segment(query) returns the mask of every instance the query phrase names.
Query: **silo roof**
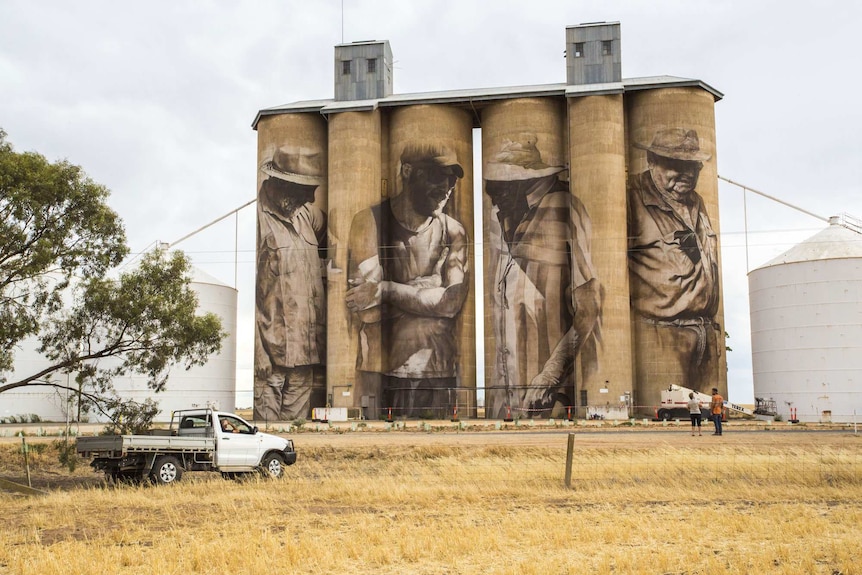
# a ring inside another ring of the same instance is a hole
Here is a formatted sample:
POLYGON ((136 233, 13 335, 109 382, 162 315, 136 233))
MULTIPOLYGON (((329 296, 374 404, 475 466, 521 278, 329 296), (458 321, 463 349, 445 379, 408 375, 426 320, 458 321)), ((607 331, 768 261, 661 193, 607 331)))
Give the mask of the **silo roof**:
POLYGON ((200 284, 207 284, 234 289, 236 289, 230 286, 199 268, 192 266, 191 271, 191 283, 200 284))
POLYGON ((409 105, 439 103, 456 104, 467 104, 504 99, 527 97, 565 96, 570 97, 611 94, 670 87, 698 87, 712 94, 715 101, 723 99, 723 94, 702 80, 664 75, 637 78, 625 79, 621 82, 579 85, 569 85, 564 83, 535 85, 469 89, 403 94, 394 94, 375 100, 337 101, 330 99, 300 101, 262 109, 258 112, 252 124, 252 128, 256 129, 262 117, 281 114, 318 112, 323 114, 347 111, 368 111, 380 107, 392 107, 409 105))
POLYGON ((786 251, 758 268, 759 269, 784 264, 837 259, 862 258, 862 235, 837 221, 834 217, 830 226, 786 251))

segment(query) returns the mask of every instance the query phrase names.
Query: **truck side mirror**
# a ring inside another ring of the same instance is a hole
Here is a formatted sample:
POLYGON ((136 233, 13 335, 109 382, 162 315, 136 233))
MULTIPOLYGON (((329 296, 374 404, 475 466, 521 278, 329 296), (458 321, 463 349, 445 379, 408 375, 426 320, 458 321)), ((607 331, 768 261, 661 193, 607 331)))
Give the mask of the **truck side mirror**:
POLYGON ((256 426, 255 425, 252 429, 252 433, 255 434, 257 434, 259 432, 259 428, 256 426))

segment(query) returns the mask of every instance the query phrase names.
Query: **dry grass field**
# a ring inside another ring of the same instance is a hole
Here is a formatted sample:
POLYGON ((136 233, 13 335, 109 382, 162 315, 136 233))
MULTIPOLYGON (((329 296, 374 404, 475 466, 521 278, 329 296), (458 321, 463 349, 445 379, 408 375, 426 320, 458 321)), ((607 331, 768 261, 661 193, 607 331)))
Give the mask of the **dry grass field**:
MULTIPOLYGON (((31 452, 34 484, 49 493, 36 498, 0 491, 4 519, 0 534, 0 574, 134 574, 245 573, 502 574, 637 573, 709 574, 730 573, 843 574, 862 573, 862 437, 847 431, 809 432, 730 431, 722 437, 692 437, 683 426, 674 430, 576 431, 572 489, 564 485, 567 431, 392 432, 302 433, 294 435, 300 459, 283 480, 224 480, 216 474, 187 474, 182 483, 170 487, 107 485, 83 463, 73 474, 58 466, 50 439, 40 453, 31 452)), ((9 441, 0 444, 0 478, 22 481, 20 446, 9 441)))

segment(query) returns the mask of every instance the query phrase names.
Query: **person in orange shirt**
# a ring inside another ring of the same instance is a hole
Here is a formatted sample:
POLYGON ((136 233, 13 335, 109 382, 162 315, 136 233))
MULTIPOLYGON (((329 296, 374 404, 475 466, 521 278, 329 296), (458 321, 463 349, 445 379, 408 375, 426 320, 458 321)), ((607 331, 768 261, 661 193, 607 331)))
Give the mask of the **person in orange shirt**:
POLYGON ((719 394, 717 388, 712 388, 712 397, 710 405, 710 413, 714 422, 715 430, 714 435, 722 435, 722 420, 724 405, 723 397, 719 394))

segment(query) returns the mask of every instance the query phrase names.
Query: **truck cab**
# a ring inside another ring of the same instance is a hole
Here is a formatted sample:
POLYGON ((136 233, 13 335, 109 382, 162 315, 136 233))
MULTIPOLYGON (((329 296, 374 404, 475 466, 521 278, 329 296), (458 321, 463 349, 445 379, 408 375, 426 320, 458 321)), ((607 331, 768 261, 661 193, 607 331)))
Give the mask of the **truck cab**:
POLYGON ((271 477, 279 478, 284 474, 285 466, 295 464, 297 457, 292 440, 262 432, 237 415, 209 409, 188 409, 173 412, 170 427, 166 429, 157 429, 143 435, 102 435, 77 438, 76 451, 83 456, 93 458, 91 465, 95 470, 104 472, 108 480, 121 481, 126 480, 137 481, 148 477, 157 483, 168 484, 180 480, 186 471, 205 471, 218 472, 231 477, 244 473, 260 471, 271 477))
MULTIPOLYGON (((273 461, 273 457, 280 459, 282 464, 291 465, 297 460, 292 441, 277 436, 261 432, 257 428, 235 414, 206 409, 176 411, 173 415, 171 429, 175 429, 178 437, 209 437, 215 439, 215 449, 212 464, 223 473, 249 472, 262 467, 272 473, 279 462, 273 461)), ((274 475, 280 475, 282 471, 278 470, 274 475)))

